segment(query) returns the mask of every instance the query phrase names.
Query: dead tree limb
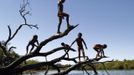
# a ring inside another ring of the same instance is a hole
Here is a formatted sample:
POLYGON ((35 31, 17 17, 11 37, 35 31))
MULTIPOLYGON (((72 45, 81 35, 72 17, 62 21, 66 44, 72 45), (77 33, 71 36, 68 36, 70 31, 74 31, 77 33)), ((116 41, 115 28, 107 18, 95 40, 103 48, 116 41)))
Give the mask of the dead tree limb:
MULTIPOLYGON (((67 74, 73 70, 77 67, 83 66, 82 67, 84 71, 86 71, 87 74, 89 74, 85 68, 86 67, 82 65, 84 64, 87 65, 91 67, 95 73, 96 75, 97 73, 96 69, 93 64, 97 64, 95 63, 98 62, 98 61, 103 58, 100 58, 88 59, 85 61, 81 62, 77 62, 77 60, 75 60, 79 57, 69 58, 65 58, 66 55, 69 50, 74 51, 75 51, 74 49, 70 48, 63 47, 59 47, 44 53, 40 53, 40 49, 41 50, 43 46, 45 46, 49 43, 55 40, 59 39, 68 35, 72 30, 78 26, 79 25, 74 25, 76 26, 72 26, 65 30, 63 33, 59 34, 53 35, 47 39, 43 40, 37 47, 34 51, 33 53, 26 55, 23 56, 13 62, 9 65, 5 67, 1 68, 0 69, 0 75, 12 75, 23 72, 24 71, 29 70, 40 67, 45 66, 47 66, 48 68, 45 74, 47 74, 47 73, 49 69, 49 66, 51 66, 55 68, 56 68, 57 72, 57 73, 52 74, 55 75, 63 75, 67 74), (49 61, 41 62, 34 64, 20 66, 20 64, 24 62, 28 59, 35 57, 41 56, 46 57, 49 55, 51 55, 56 52, 61 50, 65 50, 64 49, 68 50, 68 51, 59 57, 56 58, 49 61), (61 60, 72 61, 75 63, 75 64, 65 70, 61 72, 60 66, 59 68, 56 64, 57 63, 61 61, 61 60)), ((29 2, 24 0, 23 0, 23 4, 21 5, 21 9, 19 11, 20 15, 24 21, 24 23, 19 25, 19 27, 14 31, 16 32, 12 32, 12 30, 10 26, 8 24, 8 30, 9 34, 7 39, 4 44, 3 46, 0 41, 0 47, 3 51, 5 54, 6 55, 8 56, 7 51, 11 51, 10 50, 15 47, 11 46, 9 49, 9 50, 6 49, 7 46, 10 41, 15 38, 15 37, 20 30, 24 26, 26 26, 32 29, 33 28, 39 29, 38 28, 38 26, 36 25, 31 24, 27 23, 27 19, 26 16, 29 15, 30 15, 30 11, 27 11, 26 8, 29 4, 29 2)))
MULTIPOLYGON (((45 57, 52 54, 53 53, 54 53, 61 50, 68 49, 64 47, 59 47, 57 48, 56 48, 52 50, 51 50, 48 52, 43 53, 31 54, 23 56, 15 61, 13 63, 6 67, 6 68, 10 68, 11 69, 16 67, 23 62, 28 59, 34 57, 41 56, 45 57)), ((73 51, 75 49, 70 48, 69 49, 73 51)))
POLYGON ((10 26, 8 24, 8 28, 9 34, 7 40, 5 40, 4 45, 5 46, 0 45, 0 46, 2 49, 5 55, 8 56, 8 51, 10 50, 6 49, 7 45, 17 34, 23 26, 28 26, 30 28, 34 28, 38 29, 38 26, 36 25, 31 24, 27 23, 26 15, 29 15, 30 13, 30 11, 27 11, 26 8, 29 3, 28 1, 25 3, 23 3, 19 11, 22 18, 23 18, 24 22, 24 24, 19 25, 19 27, 15 30, 14 34, 12 31, 10 26), (4 49, 4 47, 5 47, 5 48, 4 49))
POLYGON ((23 66, 18 66, 17 64, 17 67, 13 67, 7 68, 9 67, 5 68, 1 68, 0 71, 0 75, 10 75, 23 72, 24 71, 29 70, 35 68, 41 67, 44 66, 48 66, 46 65, 50 66, 52 66, 56 67, 57 71, 58 70, 59 73, 60 71, 60 69, 59 68, 54 65, 56 63, 62 60, 63 58, 64 60, 65 55, 66 54, 63 55, 60 57, 47 62, 40 62, 36 64, 32 64, 23 66))
POLYGON ((44 46, 48 43, 56 39, 62 38, 63 37, 67 35, 68 35, 68 33, 76 27, 79 25, 74 25, 76 26, 72 26, 64 31, 62 34, 54 35, 45 40, 41 42, 39 46, 38 46, 34 52, 35 53, 39 53, 39 52, 43 46, 44 46))
POLYGON ((19 26, 13 34, 12 35, 12 31, 9 25, 8 26, 9 34, 8 38, 5 43, 5 47, 6 46, 8 42, 12 40, 23 26, 28 26, 30 28, 34 28, 38 29, 38 26, 37 25, 29 24, 27 22, 26 16, 30 14, 30 11, 27 11, 26 8, 29 3, 30 2, 25 2, 27 3, 23 3, 21 6, 20 11, 19 9, 20 14, 24 21, 24 24, 19 25, 19 26))
POLYGON ((63 47, 60 47, 56 48, 52 50, 48 51, 50 52, 40 53, 36 53, 38 54, 33 53, 28 55, 23 56, 15 61, 11 64, 4 68, 0 68, 0 74, 5 74, 6 73, 8 75, 7 73, 12 74, 13 73, 17 73, 21 71, 22 71, 22 72, 26 70, 35 68, 36 67, 37 69, 38 65, 40 67, 43 65, 41 64, 48 65, 52 66, 56 68, 58 72, 60 72, 59 68, 54 65, 57 61, 58 62, 63 58, 65 58, 63 57, 67 54, 66 53, 61 57, 53 60, 49 62, 46 62, 33 65, 28 65, 21 67, 17 66, 19 65, 26 60, 33 57, 40 56, 45 56, 45 57, 54 53, 58 51, 66 49, 70 50, 75 51, 74 49, 70 48, 63 47), (10 72, 12 73, 9 73, 10 72))
MULTIPOLYGON (((83 62, 79 62, 74 65, 70 67, 66 70, 59 73, 55 73, 51 75, 65 75, 72 71, 73 70, 77 67, 79 67, 83 65, 84 64, 93 64, 91 63, 97 60, 100 60, 101 58, 96 59, 95 57, 95 59, 91 59, 83 62)), ((93 72, 97 72, 95 68, 96 67, 91 66, 91 68, 95 71, 93 72)))

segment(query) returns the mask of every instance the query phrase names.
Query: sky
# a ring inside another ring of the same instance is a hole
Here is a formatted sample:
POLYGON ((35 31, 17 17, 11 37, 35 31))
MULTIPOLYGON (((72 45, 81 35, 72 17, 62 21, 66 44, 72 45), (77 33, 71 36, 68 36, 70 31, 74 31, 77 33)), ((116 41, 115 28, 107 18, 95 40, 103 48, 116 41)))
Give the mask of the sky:
MULTIPOLYGON (((77 37, 77 35, 80 31, 83 35, 83 38, 88 46, 88 50, 84 49, 86 54, 89 58, 94 58, 96 54, 97 53, 93 50, 93 46, 96 44, 107 44, 108 46, 106 50, 105 48, 105 55, 108 56, 107 60, 112 60, 110 59, 119 60, 125 60, 123 59, 133 60, 134 58, 133 53, 134 55, 134 39, 133 41, 134 36, 133 31, 134 33, 134 0, 67 0, 64 4, 64 12, 68 13, 70 16, 70 24, 73 25, 79 24, 79 26, 69 33, 69 35, 57 40, 51 42, 46 45, 41 51, 42 52, 46 52, 58 47, 60 47, 61 42, 64 42, 70 45, 77 37)), ((26 52, 26 46, 33 35, 37 34, 39 42, 40 42, 46 39, 55 34, 56 34, 57 30, 58 23, 57 10, 57 4, 58 0, 30 0, 30 6, 26 9, 31 11, 31 15, 27 16, 28 23, 31 24, 37 24, 39 27, 38 31, 36 28, 31 29, 25 26, 21 29, 14 39, 10 42, 10 46, 12 45, 17 47, 18 48, 14 51, 23 56, 26 52)), ((19 13, 20 5, 22 2, 22 0, 1 0, 0 3, 0 10, 1 8, 0 17, 0 41, 8 39, 7 38, 8 34, 8 30, 7 26, 10 25, 13 32, 17 29, 18 26, 24 22, 22 18, 19 13)), ((55 54, 48 56, 48 60, 50 60, 60 56, 65 53, 62 51, 60 52, 56 52, 55 54)), ((66 28, 66 21, 64 20, 61 26, 61 31, 63 32, 66 28)), ((70 57, 76 57, 78 53, 77 52, 73 52, 69 51, 70 57)), ((45 61, 44 57, 39 57, 41 58, 34 58, 37 60, 45 61)), ((77 48, 76 43, 71 47, 77 50, 77 48)), ((67 62, 63 61, 65 63, 69 63, 67 62)))

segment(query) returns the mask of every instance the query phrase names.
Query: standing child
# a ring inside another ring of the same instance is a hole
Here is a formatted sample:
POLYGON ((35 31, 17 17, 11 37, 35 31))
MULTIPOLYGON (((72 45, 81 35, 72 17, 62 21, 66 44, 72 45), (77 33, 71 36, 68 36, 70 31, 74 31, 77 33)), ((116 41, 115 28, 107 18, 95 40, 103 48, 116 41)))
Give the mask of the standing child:
POLYGON ((83 46, 84 43, 86 50, 87 48, 87 46, 83 38, 82 37, 82 33, 78 33, 78 37, 72 42, 71 47, 76 41, 78 48, 78 53, 79 63, 81 61, 80 56, 81 58, 81 51, 82 53, 85 61, 85 54, 83 46))
POLYGON ((60 33, 60 29, 62 22, 62 18, 63 20, 65 16, 66 17, 67 27, 68 29, 70 27, 69 20, 69 14, 65 13, 63 10, 64 7, 63 4, 65 1, 66 0, 59 0, 58 5, 58 14, 57 15, 59 19, 58 28, 57 34, 58 32, 60 35, 61 31, 60 33))

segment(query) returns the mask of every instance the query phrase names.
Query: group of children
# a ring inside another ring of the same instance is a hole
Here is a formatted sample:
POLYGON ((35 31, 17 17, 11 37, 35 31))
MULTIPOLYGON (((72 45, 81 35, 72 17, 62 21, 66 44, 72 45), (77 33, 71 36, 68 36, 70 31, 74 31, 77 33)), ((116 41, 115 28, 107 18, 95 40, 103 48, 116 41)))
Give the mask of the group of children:
MULTIPOLYGON (((83 59, 86 60, 85 52, 83 46, 84 45, 87 50, 87 46, 83 38, 82 37, 82 33, 78 33, 78 37, 74 40, 70 46, 69 45, 64 43, 63 41, 61 44, 62 46, 67 47, 71 47, 76 41, 77 45, 78 53, 79 63, 81 61, 81 57, 85 58, 83 59), (83 55, 84 56, 81 56, 81 52, 83 55)), ((99 58, 106 57, 104 51, 105 48, 107 48, 107 45, 106 44, 100 45, 102 44, 95 44, 93 47, 93 49, 97 52, 96 57, 97 58, 99 58)), ((69 58, 69 54, 67 53, 67 58, 69 58)), ((67 51, 66 49, 65 52, 67 52, 67 51)))
MULTIPOLYGON (((81 61, 81 57, 85 58, 83 59, 86 60, 86 58, 83 45, 84 45, 87 50, 87 46, 83 38, 82 37, 82 33, 78 33, 78 37, 74 40, 70 46, 69 45, 64 43, 63 41, 61 44, 62 46, 66 48, 70 48, 76 41, 77 45, 78 53, 79 63, 81 61), (82 53, 83 56, 81 56, 82 53)), ((103 49, 107 48, 107 45, 105 44, 103 45, 99 44, 95 44, 93 47, 93 49, 97 52, 96 57, 96 58, 100 57, 98 58, 102 57, 106 57, 103 49)), ((32 39, 33 40, 30 40, 26 48, 26 54, 28 54, 29 47, 30 45, 31 47, 29 54, 30 53, 31 53, 35 46, 36 48, 39 44, 38 40, 38 36, 36 35, 34 35, 32 39)), ((68 59, 69 57, 69 52, 68 54, 69 50, 66 49, 64 50, 67 56, 68 59)))
MULTIPOLYGON (((66 44, 63 42, 60 44, 64 47, 71 47, 76 41, 78 49, 78 54, 79 62, 81 61, 81 53, 84 55, 82 56, 84 59, 85 60, 86 60, 85 55, 84 48, 83 47, 83 43, 85 47, 87 50, 87 46, 83 38, 82 37, 82 33, 78 33, 78 37, 74 40, 70 46, 67 44, 66 44)), ((65 1, 66 0, 59 0, 58 3, 58 14, 57 15, 59 20, 57 33, 60 34, 61 34, 60 27, 61 27, 62 21, 64 18, 65 17, 66 17, 67 27, 67 28, 71 27, 70 23, 69 22, 69 14, 65 13, 63 10, 64 7, 63 4, 65 1)), ((98 44, 94 45, 93 49, 97 52, 96 57, 96 58, 101 57, 105 57, 103 49, 107 48, 107 45, 106 44, 102 45, 101 44, 98 44)), ((31 53, 35 46, 36 48, 39 44, 38 40, 38 36, 36 35, 34 35, 32 39, 33 40, 30 40, 26 48, 26 54, 28 54, 29 46, 31 46, 30 53, 31 53)), ((68 50, 65 49, 65 51, 67 55, 68 59, 69 57, 68 50)))

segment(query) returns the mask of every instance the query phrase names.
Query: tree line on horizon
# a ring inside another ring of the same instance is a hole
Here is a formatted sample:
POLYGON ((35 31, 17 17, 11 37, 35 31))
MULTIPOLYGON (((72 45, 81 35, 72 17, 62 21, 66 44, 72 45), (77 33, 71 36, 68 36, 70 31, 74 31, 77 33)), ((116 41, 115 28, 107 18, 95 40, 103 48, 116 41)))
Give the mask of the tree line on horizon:
MULTIPOLYGON (((128 60, 124 59, 123 61, 116 60, 112 62, 108 62, 104 63, 106 69, 109 70, 129 70, 134 69, 134 60, 128 60)), ((101 64, 97 64, 96 67, 96 69, 103 70, 104 68, 105 67, 101 64)))
MULTIPOLYGON (((112 62, 106 62, 106 63, 104 63, 104 65, 100 63, 100 64, 97 64, 95 66, 97 70, 103 70, 106 69, 106 70, 134 70, 134 64, 133 63, 134 63, 134 60, 126 60, 125 58, 123 61, 116 60, 112 62), (105 66, 104 66, 105 65, 105 66)), ((65 64, 65 65, 61 64, 60 63, 56 64, 58 67, 62 68, 63 70, 71 66, 71 64, 65 64)), ((38 61, 37 60, 29 60, 29 61, 27 61, 27 64, 38 63, 38 61)), ((43 70, 47 68, 46 66, 44 66, 40 68, 34 69, 34 70, 43 70)), ((90 67, 86 67, 87 70, 93 70, 90 67)), ((81 70, 81 67, 77 67, 76 70, 81 70)), ((50 67, 51 70, 54 70, 56 68, 50 67)))

